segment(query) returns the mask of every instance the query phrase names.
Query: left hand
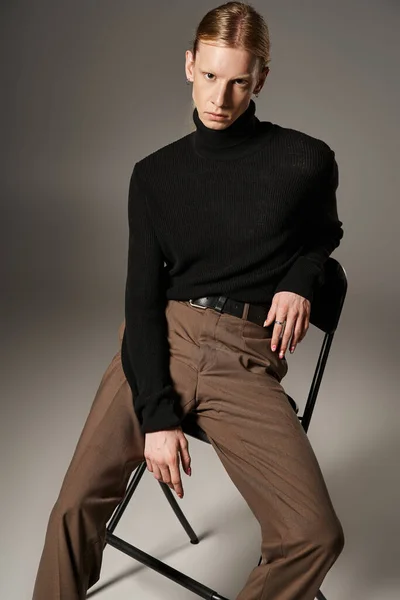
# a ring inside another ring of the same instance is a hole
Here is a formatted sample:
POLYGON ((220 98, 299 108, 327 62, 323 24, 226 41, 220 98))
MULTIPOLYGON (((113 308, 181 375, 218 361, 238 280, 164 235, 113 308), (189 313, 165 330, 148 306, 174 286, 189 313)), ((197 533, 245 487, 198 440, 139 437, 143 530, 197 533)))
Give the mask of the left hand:
POLYGON ((309 327, 309 320, 311 309, 311 302, 302 296, 291 292, 283 291, 275 294, 266 320, 265 319, 264 326, 268 326, 274 323, 275 320, 286 322, 282 325, 275 323, 271 343, 272 352, 276 350, 280 337, 282 337, 279 358, 283 358, 288 347, 290 344, 290 352, 293 353, 297 345, 305 336, 309 327))

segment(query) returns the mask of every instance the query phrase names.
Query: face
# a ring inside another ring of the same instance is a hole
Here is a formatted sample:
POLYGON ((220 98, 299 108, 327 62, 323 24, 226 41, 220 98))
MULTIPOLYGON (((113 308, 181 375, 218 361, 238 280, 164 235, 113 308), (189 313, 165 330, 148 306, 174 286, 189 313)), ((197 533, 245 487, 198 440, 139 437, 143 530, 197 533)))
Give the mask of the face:
POLYGON ((191 50, 186 51, 186 61, 185 68, 187 78, 193 82, 192 97, 198 111, 199 117, 205 126, 214 129, 224 129, 229 126, 248 108, 252 94, 260 91, 270 70, 267 66, 260 74, 257 58, 251 53, 243 49, 219 46, 214 43, 208 43, 200 42, 194 62, 191 50), (217 119, 212 113, 223 116, 217 119))

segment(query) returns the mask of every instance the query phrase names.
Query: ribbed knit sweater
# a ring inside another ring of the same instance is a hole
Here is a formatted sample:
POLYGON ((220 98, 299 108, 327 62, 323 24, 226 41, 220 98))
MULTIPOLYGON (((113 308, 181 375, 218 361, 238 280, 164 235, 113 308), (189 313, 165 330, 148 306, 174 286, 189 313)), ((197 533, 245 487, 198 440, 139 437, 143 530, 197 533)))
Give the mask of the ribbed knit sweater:
POLYGON ((210 295, 223 295, 241 301, 270 305, 274 294, 281 291, 290 291, 312 301, 314 287, 322 273, 324 263, 343 237, 342 222, 338 219, 336 195, 338 184, 338 167, 333 150, 323 141, 302 132, 258 119, 255 113, 255 102, 251 100, 247 110, 225 129, 215 130, 205 126, 194 108, 193 115, 196 130, 141 159, 134 166, 129 185, 128 209, 129 241, 125 298, 125 329, 121 353, 123 369, 133 394, 134 407, 143 433, 177 427, 181 422, 179 397, 170 375, 169 366, 170 357, 165 306, 168 299, 184 300, 210 295))

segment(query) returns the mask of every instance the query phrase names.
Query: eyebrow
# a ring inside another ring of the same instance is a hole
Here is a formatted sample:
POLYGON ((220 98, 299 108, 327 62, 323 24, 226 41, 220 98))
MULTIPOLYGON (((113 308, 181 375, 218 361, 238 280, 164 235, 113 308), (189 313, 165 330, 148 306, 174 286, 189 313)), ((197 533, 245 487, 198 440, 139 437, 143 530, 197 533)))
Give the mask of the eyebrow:
MULTIPOLYGON (((233 79, 246 78, 251 77, 251 74, 249 73, 247 74, 240 74, 234 77, 233 78, 233 79)), ((202 70, 204 73, 213 72, 212 70, 202 69, 202 70)))

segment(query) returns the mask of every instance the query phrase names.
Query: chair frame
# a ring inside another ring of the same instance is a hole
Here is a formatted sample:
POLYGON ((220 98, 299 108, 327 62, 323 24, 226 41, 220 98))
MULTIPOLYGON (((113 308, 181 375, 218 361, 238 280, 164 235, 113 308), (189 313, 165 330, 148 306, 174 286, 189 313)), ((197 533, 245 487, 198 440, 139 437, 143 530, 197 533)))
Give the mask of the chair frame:
MULTIPOLYGON (((347 279, 346 272, 336 259, 329 257, 325 263, 323 277, 315 290, 311 308, 310 323, 325 333, 303 414, 298 417, 307 434, 334 336, 340 317, 347 290, 347 279)), ((210 588, 116 536, 114 531, 131 499, 146 469, 145 459, 135 470, 122 500, 115 510, 106 528, 106 537, 104 546, 108 544, 201 597, 207 600, 229 600, 210 588)), ((163 482, 159 481, 160 486, 179 521, 186 532, 192 544, 199 544, 199 539, 183 513, 168 485, 163 482)), ((190 412, 181 425, 184 433, 207 443, 211 443, 206 434, 197 424, 195 418, 190 412)), ((299 409, 294 399, 287 395, 290 402, 297 415, 299 409)), ((316 595, 317 600, 327 600, 320 590, 316 595)))

